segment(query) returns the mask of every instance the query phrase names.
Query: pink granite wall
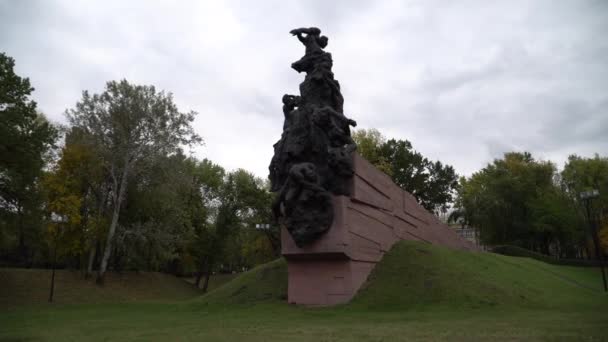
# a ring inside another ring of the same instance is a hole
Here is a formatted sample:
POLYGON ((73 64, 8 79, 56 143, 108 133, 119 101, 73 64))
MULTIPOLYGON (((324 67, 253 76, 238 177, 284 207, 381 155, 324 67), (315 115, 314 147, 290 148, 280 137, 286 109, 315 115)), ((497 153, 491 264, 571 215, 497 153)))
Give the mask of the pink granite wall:
POLYGON ((333 225, 327 233, 310 245, 303 248, 297 247, 286 229, 282 229, 282 253, 288 263, 288 299, 290 303, 309 305, 331 305, 348 302, 356 293, 374 267, 390 249, 394 243, 400 240, 417 240, 463 250, 476 250, 475 246, 468 241, 459 237, 455 231, 448 227, 417 203, 414 197, 394 184, 389 177, 358 155, 354 154, 355 172, 353 179, 353 192, 351 197, 339 196, 334 197, 335 215, 333 225))

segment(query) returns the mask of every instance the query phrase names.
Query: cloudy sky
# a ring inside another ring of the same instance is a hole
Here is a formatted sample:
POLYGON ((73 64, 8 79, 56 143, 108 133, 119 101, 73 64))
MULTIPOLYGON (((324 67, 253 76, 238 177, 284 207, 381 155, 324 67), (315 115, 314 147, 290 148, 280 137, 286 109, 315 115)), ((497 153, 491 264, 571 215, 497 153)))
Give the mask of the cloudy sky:
POLYGON ((540 159, 553 159, 561 168, 569 153, 590 156, 595 152, 608 156, 608 1, 425 1, 245 1, 235 2, 187 1, 25 1, 0 0, 0 50, 15 58, 17 73, 29 77, 36 90, 33 95, 41 110, 54 121, 65 123, 63 112, 79 100, 82 90, 101 92, 106 81, 124 78, 133 83, 150 84, 173 93, 180 109, 198 111, 195 128, 207 143, 194 151, 198 157, 207 157, 229 169, 243 167, 265 178, 273 144, 280 136, 282 125, 281 97, 285 93, 296 94, 303 76, 289 68, 303 53, 304 47, 288 33, 292 28, 318 25, 329 38, 327 50, 333 54, 335 76, 341 82, 346 114, 356 120, 361 128, 376 128, 388 137, 407 139, 424 155, 453 165, 460 174, 469 175, 506 151, 527 150, 540 159))

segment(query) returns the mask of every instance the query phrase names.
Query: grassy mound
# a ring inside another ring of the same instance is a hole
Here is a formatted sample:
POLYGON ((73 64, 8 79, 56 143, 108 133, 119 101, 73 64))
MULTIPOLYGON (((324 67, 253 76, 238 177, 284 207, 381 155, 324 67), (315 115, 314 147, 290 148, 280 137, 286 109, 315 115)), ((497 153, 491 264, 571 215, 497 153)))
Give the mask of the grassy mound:
POLYGON ((500 306, 505 307, 527 307, 550 308, 564 306, 593 306, 602 295, 601 277, 598 269, 553 265, 528 258, 512 257, 490 253, 471 253, 410 241, 402 241, 394 246, 373 271, 364 287, 360 290, 352 304, 353 306, 386 310, 414 309, 419 310, 432 306, 444 306, 452 309, 500 306))
MULTIPOLYGON (((420 310, 445 307, 450 309, 492 307, 518 307, 545 308, 581 306, 587 307, 596 305, 602 296, 601 277, 597 269, 552 265, 528 258, 512 257, 489 253, 472 253, 454 250, 419 242, 403 241, 396 244, 376 267, 363 287, 347 308, 390 311, 395 310, 420 310)), ((261 266, 243 274, 201 298, 204 303, 227 305, 285 301, 287 294, 287 273, 285 261, 281 259, 261 266)))
POLYGON ((209 304, 250 304, 264 302, 270 302, 285 301, 287 298, 287 267, 286 262, 282 259, 278 259, 274 261, 257 267, 236 277, 235 279, 216 289, 211 291, 206 295, 202 297, 202 303, 209 304))
MULTIPOLYGON (((100 303, 113 302, 146 301, 168 301, 193 298, 201 294, 193 286, 180 279, 170 275, 153 272, 127 272, 120 274, 110 272, 106 274, 106 281, 103 287, 97 286, 93 279, 85 280, 80 272, 65 270, 56 270, 54 302, 60 304, 100 303)), ((39 269, 0 268, 0 307, 11 307, 47 303, 51 276, 51 270, 39 269)))

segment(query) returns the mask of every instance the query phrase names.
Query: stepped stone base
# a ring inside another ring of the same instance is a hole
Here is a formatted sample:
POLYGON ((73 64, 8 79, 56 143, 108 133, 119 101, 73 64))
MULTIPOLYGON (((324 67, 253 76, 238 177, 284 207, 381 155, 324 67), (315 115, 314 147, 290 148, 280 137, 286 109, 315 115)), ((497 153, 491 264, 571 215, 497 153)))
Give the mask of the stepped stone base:
POLYGON ((402 190, 386 175, 357 154, 354 157, 355 173, 353 180, 351 197, 337 196, 333 198, 335 214, 332 226, 328 232, 310 245, 303 248, 298 248, 285 228, 281 231, 282 253, 288 264, 288 303, 315 306, 328 306, 347 302, 351 300, 365 281, 375 266, 398 240, 417 240, 457 249, 476 251, 478 247, 457 235, 455 231, 444 224, 418 204, 412 195, 402 190))

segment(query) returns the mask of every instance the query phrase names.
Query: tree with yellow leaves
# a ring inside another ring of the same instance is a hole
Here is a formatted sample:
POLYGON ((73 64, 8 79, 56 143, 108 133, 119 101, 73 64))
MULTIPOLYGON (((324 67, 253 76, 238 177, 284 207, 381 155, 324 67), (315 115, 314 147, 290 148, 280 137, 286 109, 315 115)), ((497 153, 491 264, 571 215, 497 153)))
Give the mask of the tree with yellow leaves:
MULTIPOLYGON (((104 196, 103 175, 101 165, 95 155, 94 148, 86 144, 82 132, 77 129, 73 129, 66 135, 66 143, 60 154, 60 158, 51 171, 45 174, 42 184, 46 195, 46 210, 48 219, 47 230, 47 240, 55 249, 55 254, 80 258, 88 251, 94 252, 100 232, 100 221, 104 221, 104 203, 107 196, 104 196)), ((90 260, 87 272, 89 275, 92 262, 90 260)))

